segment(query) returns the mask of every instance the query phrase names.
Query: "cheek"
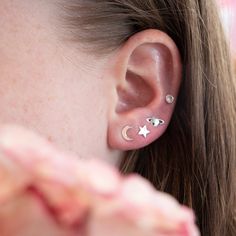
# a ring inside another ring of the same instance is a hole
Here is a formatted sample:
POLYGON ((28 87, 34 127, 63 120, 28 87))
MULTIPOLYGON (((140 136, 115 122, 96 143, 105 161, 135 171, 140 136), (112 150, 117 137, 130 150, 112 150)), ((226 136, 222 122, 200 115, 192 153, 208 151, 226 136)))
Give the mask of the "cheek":
MULTIPOLYGON (((52 58, 40 58, 41 64, 36 64, 29 69, 26 62, 16 69, 12 64, 5 65, 5 70, 7 73, 1 75, 0 84, 1 97, 0 104, 0 123, 6 123, 11 122, 20 124, 36 131, 45 136, 50 140, 63 148, 71 150, 81 155, 85 155, 87 147, 93 147, 98 149, 97 145, 105 144, 106 118, 106 100, 104 96, 104 90, 102 81, 97 80, 80 71, 74 71, 66 62, 60 63, 52 58), (45 62, 50 61, 50 66, 45 62)), ((29 57, 28 59, 32 64, 33 60, 29 57)))
MULTIPOLYGON (((62 109, 64 113, 62 118, 59 123, 63 124, 64 128, 64 133, 68 134, 66 142, 68 142, 68 146, 70 146, 72 150, 77 150, 79 154, 83 156, 92 151, 98 152, 100 148, 106 146, 106 128, 107 122, 106 118, 107 105, 106 101, 101 84, 93 84, 88 82, 87 84, 78 84, 82 86, 73 86, 68 89, 64 95, 65 100, 62 109)), ((94 80, 94 77, 89 79, 94 80)))
MULTIPOLYGON (((84 55, 80 55, 74 56, 75 50, 58 44, 58 39, 55 34, 50 28, 48 22, 51 18, 45 13, 36 14, 25 10, 29 2, 25 2, 13 1, 19 3, 19 7, 8 8, 18 11, 1 12, 0 23, 3 23, 0 28, 0 111, 0 123, 16 123, 27 127, 34 130, 47 137, 52 141, 65 148, 78 152, 78 150, 85 153, 88 147, 96 149, 105 144, 106 138, 106 105, 107 103, 103 81, 96 79, 100 71, 97 71, 91 75, 91 70, 85 71, 77 66, 80 64, 86 66, 95 64, 91 59, 84 55), (35 14, 33 18, 31 14, 35 14)), ((37 12, 43 9, 37 7, 37 12)), ((11 2, 6 1, 3 3, 7 4, 11 2)))
POLYGON ((102 148, 106 147, 106 127, 107 123, 106 118, 106 109, 107 109, 105 100, 101 93, 102 89, 97 85, 95 88, 89 84, 79 83, 66 84, 62 87, 58 86, 54 87, 55 95, 49 102, 45 104, 43 118, 42 129, 47 127, 47 132, 51 137, 52 141, 64 148, 76 152, 79 156, 84 157, 90 153, 90 155, 94 155, 102 148))
POLYGON ((33 45, 27 54, 23 49, 13 56, 9 57, 9 53, 5 52, 6 57, 0 56, 0 71, 1 75, 0 80, 0 92, 1 96, 0 103, 0 123, 16 123, 32 129, 48 138, 49 140, 63 148, 68 149, 80 155, 86 155, 88 147, 97 151, 106 145, 106 99, 104 81, 100 80, 79 68, 74 66, 60 55, 62 53, 53 48, 33 45), (32 50, 38 50, 33 53, 32 50))

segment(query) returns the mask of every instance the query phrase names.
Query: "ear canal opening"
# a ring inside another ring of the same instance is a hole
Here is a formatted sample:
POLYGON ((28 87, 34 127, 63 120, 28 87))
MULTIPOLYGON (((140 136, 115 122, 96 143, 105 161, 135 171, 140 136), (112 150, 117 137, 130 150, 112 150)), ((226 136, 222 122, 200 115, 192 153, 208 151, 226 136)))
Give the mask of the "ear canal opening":
POLYGON ((151 103, 155 95, 154 92, 153 88, 147 83, 145 79, 140 76, 129 70, 128 70, 126 74, 126 83, 125 87, 118 86, 117 89, 117 93, 119 101, 117 106, 116 108, 116 112, 119 113, 127 112, 130 110, 137 108, 144 107, 151 103))

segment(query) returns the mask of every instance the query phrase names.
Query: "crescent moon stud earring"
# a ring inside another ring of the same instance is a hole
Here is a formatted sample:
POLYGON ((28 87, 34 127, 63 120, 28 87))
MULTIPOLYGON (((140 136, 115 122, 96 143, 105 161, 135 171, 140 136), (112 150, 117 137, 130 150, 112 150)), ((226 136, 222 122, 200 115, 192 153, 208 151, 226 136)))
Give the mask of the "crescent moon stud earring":
POLYGON ((128 126, 126 126, 123 128, 121 134, 122 132, 122 138, 123 136, 124 140, 129 141, 133 141, 133 139, 128 136, 128 131, 133 128, 133 127, 126 125, 128 126))

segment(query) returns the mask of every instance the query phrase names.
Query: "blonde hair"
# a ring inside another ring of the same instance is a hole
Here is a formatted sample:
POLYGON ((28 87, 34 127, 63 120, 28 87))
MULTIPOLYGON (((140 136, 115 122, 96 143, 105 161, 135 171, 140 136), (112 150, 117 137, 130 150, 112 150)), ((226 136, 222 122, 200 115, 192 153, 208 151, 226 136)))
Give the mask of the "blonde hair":
POLYGON ((235 183, 236 129, 235 125, 236 115, 236 93, 227 45, 214 1, 210 0, 89 0, 66 0, 62 5, 67 14, 63 21, 69 30, 71 39, 76 41, 83 42, 85 49, 97 56, 101 56, 118 48, 131 36, 140 31, 151 28, 164 31, 174 40, 180 51, 183 63, 183 80, 175 111, 171 122, 165 134, 153 143, 144 148, 128 152, 120 167, 122 173, 136 172, 151 181, 157 189, 172 194, 182 203, 194 209, 202 235, 213 236, 231 236, 236 235, 235 216, 235 183))

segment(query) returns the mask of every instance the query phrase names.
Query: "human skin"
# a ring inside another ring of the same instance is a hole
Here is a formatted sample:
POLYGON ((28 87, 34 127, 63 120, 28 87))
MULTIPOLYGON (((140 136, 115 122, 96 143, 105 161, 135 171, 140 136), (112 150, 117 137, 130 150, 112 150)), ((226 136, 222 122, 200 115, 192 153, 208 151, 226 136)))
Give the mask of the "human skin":
POLYGON ((109 84, 105 81, 109 78, 101 78, 105 60, 96 61, 90 56, 82 52, 76 53, 69 47, 59 41, 55 32, 55 18, 53 12, 56 8, 48 1, 22 1, 16 0, 14 1, 2 0, 0 10, 0 22, 1 26, 0 33, 0 71, 1 75, 0 82, 0 92, 1 96, 0 105, 0 123, 13 122, 28 127, 42 134, 54 143, 61 147, 76 153, 82 158, 91 156, 102 157, 110 157, 111 162, 116 162, 121 153, 107 148, 106 138, 107 114, 107 104, 106 100, 110 91, 109 84), (88 146, 90 151, 87 150, 88 146))
POLYGON ((145 146, 152 142, 163 134, 170 120, 175 104, 166 104, 165 96, 170 93, 177 99, 181 75, 181 65, 178 50, 172 40, 165 34, 157 30, 147 30, 132 37, 122 47, 107 55, 99 58, 80 49, 80 43, 75 47, 74 43, 66 42, 60 37, 67 32, 60 29, 60 11, 55 1, 17 0, 2 0, 0 10, 0 71, 1 75, 0 80, 0 123, 15 123, 31 129, 42 135, 60 148, 68 150, 76 154, 83 159, 96 157, 117 166, 126 151, 145 146), (145 123, 147 118, 153 116, 166 120, 164 125, 157 128, 145 123), (122 128, 127 125, 134 127, 127 134, 134 140, 127 142, 121 135, 122 128), (146 124, 151 132, 146 139, 138 134, 138 129, 146 124))
MULTIPOLYGON (((96 158, 104 160, 117 167, 124 155, 124 151, 136 149, 146 146, 158 138, 165 132, 173 112, 181 80, 181 62, 178 50, 172 39, 164 33, 157 30, 147 30, 134 35, 118 49, 101 57, 81 50, 82 44, 63 40, 62 35, 67 31, 61 29, 60 10, 55 3, 59 1, 37 0, 2 0, 0 6, 0 71, 1 75, 0 80, 0 124, 11 123, 26 127, 40 134, 59 149, 64 149, 70 152, 65 158, 75 157, 82 159, 96 158), (154 127, 145 120, 154 116, 164 120, 165 124, 159 127, 154 127), (127 134, 133 141, 127 141, 122 136, 122 129, 128 125, 132 127, 127 134), (137 133, 145 124, 151 133, 145 138, 137 133), (168 93, 175 97, 175 102, 171 104, 166 103, 165 98, 168 93)), ((55 181, 60 180, 65 172, 71 181, 75 181, 77 172, 81 174, 75 167, 72 160, 68 160, 68 166, 74 167, 74 173, 65 170, 66 162, 58 168, 51 166, 49 173, 55 171, 59 174, 55 177, 55 181)), ((23 211, 26 220, 36 213, 42 211, 42 206, 27 194, 23 196, 22 202, 29 201, 29 211, 23 211)), ((128 189, 128 194, 118 199, 119 204, 124 197, 128 201, 123 204, 126 213, 130 213, 129 202, 133 192, 131 186, 136 186, 133 182, 128 189)), ((91 167, 81 178, 86 182, 92 178, 96 182, 100 175, 91 167)), ((32 165, 36 167, 35 163, 38 153, 42 153, 47 145, 42 144, 37 147, 33 154, 27 156, 29 161, 32 156, 32 165)), ((25 175, 20 172, 7 187, 13 186, 25 175)), ((35 173, 29 167, 30 174, 28 176, 33 185, 39 183, 34 179, 35 173)), ((95 232, 103 232, 98 221, 94 219, 94 224, 91 229, 96 228, 95 232)), ((41 212, 43 221, 48 222, 49 227, 55 227, 48 220, 46 212, 41 212)), ((54 189, 58 186, 52 185, 46 195, 54 196, 54 189)), ((21 140, 24 134, 18 136, 13 133, 10 140, 21 140)), ((60 198, 66 194, 66 189, 61 188, 61 194, 55 195, 60 198)), ((52 153, 47 163, 50 168, 50 162, 57 155, 52 153)), ((147 181, 137 178, 137 183, 148 185, 147 181)), ((16 141, 11 150, 17 152, 18 141, 16 141)), ((13 203, 19 198, 13 191, 12 195, 13 203)), ((142 208, 148 214, 152 212, 147 210, 145 203, 142 208)), ((110 185, 115 186, 108 174, 107 179, 111 181, 110 185)), ((19 155, 21 160, 25 161, 25 155, 19 155)), ((72 189, 77 192, 78 185, 74 185, 72 189)), ((164 201, 169 199, 166 195, 162 195, 164 201)), ((5 219, 6 212, 2 212, 2 218, 5 219)), ((9 219, 15 216, 9 212, 9 219)), ((71 198, 67 196, 67 202, 71 202, 71 198)), ((23 228, 27 230, 28 225, 24 224, 23 228)), ((73 212, 74 207, 71 203, 70 208, 73 212)), ((27 141, 30 150, 31 141, 27 141)), ((145 190, 139 196, 145 196, 145 190)), ((13 171, 10 176, 17 174, 13 171)), ((135 217, 143 214, 134 214, 135 217)), ((7 154, 3 162, 7 160, 7 154)), ((193 219, 190 219, 193 227, 193 219)), ((58 199, 54 198, 56 204, 58 199)), ((168 211, 170 215, 173 211, 168 211)), ((151 205, 147 204, 151 209, 151 205)))

